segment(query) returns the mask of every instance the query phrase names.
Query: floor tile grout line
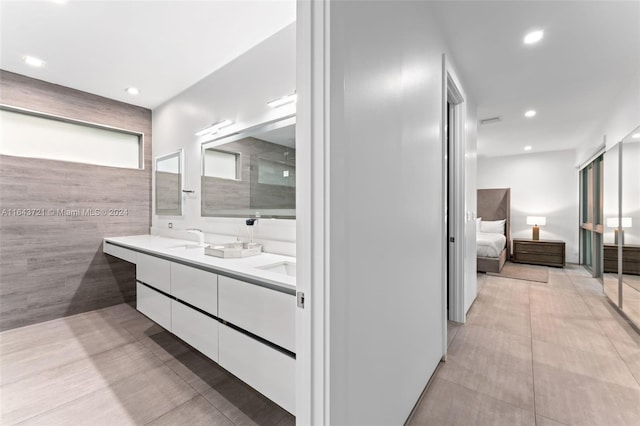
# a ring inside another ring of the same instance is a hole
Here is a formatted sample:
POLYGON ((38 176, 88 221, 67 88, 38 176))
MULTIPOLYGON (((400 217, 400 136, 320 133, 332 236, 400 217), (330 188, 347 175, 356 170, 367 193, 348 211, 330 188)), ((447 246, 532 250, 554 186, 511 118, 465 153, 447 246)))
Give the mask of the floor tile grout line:
MULTIPOLYGON (((128 330, 122 327, 118 323, 117 327, 132 338, 134 341, 121 344, 105 350, 90 355, 86 355, 82 358, 77 359, 60 365, 54 368, 59 368, 84 360, 92 360, 94 357, 129 344, 140 343, 146 351, 152 355, 157 359, 181 380, 191 387, 194 388, 189 384, 166 364, 159 356, 149 349, 142 343, 141 339, 133 334, 128 330)), ((38 417, 54 411, 69 405, 79 400, 88 396, 104 390, 127 379, 129 377, 124 377, 113 382, 105 382, 104 386, 102 386, 80 396, 44 411, 33 415, 12 424, 13 425, 18 425, 38 417)), ((24 378, 10 383, 16 383, 29 377, 29 376, 24 378)), ((157 419, 172 410, 170 410, 155 418, 157 419)), ((201 395, 195 388, 196 396, 201 395)), ((8 383, 1 386, 3 387, 9 384, 8 383)), ((213 406, 219 411, 220 411, 217 407, 213 406)), ((36 374, 41 374, 41 372, 36 374)))
MULTIPOLYGON (((620 352, 609 335, 600 324, 591 307, 586 301, 585 297, 581 293, 580 296, 587 307, 599 329, 601 330, 614 349, 619 358, 623 363, 633 379, 640 385, 640 378, 636 377, 633 373, 626 361, 622 356, 620 352)), ((607 298, 608 296, 604 292, 604 287, 602 297, 607 298)), ((576 286, 576 284, 571 279, 572 285, 576 286)), ((619 315, 617 311, 615 315, 619 315)))
MULTIPOLYGON (((204 396, 204 394, 197 389, 183 378, 175 371, 164 361, 162 361, 163 365, 164 365, 168 368, 185 383, 194 390, 196 394, 193 399, 197 397, 201 397, 210 405, 226 418, 230 423, 235 425, 235 422, 234 422, 215 405, 204 396)), ((177 358, 172 358, 175 359, 177 358)))
POLYGON ((532 336, 514 333, 512 332, 499 329, 490 328, 485 326, 481 324, 469 323, 471 324, 465 324, 465 326, 474 327, 480 328, 486 331, 505 334, 507 335, 526 339, 531 337, 532 336))
MULTIPOLYGON (((169 361, 165 361, 158 355, 150 349, 146 347, 142 341, 145 338, 150 338, 150 336, 164 332, 170 333, 169 331, 163 328, 162 331, 159 331, 150 335, 146 335, 138 337, 134 336, 138 342, 142 344, 144 348, 159 360, 161 364, 165 366, 181 380, 188 386, 193 389, 196 393, 195 398, 198 396, 202 397, 205 401, 217 410, 222 415, 232 424, 235 425, 236 423, 234 422, 215 405, 209 400, 205 396, 205 395, 188 382, 176 371, 167 363, 173 360, 177 360, 177 358, 173 356, 169 361)), ((179 338, 178 338, 181 342, 193 351, 201 353, 194 348, 186 342, 179 338)), ((167 412, 151 421, 155 420, 163 415, 169 413, 167 412)), ((129 331, 125 329, 125 331, 129 331)))
MULTIPOLYGON (((193 399, 199 396, 203 398, 206 402, 216 409, 222 415, 232 424, 235 425, 235 422, 234 422, 216 406, 207 399, 202 392, 201 392, 188 382, 173 369, 166 361, 162 360, 159 356, 149 349, 145 347, 149 352, 153 354, 156 358, 174 374, 188 386, 194 390, 197 394, 191 399, 193 399)), ((177 357, 172 357, 171 360, 177 360, 177 357)), ((165 413, 160 416, 152 420, 155 420, 160 417, 167 413, 165 413)), ((180 339, 184 344, 188 345, 188 344, 180 339)), ((144 347, 144 344, 138 339, 144 347)), ((158 334, 157 332, 153 334, 158 334)), ((149 337, 148 335, 144 337, 149 337)), ((192 347, 189 345, 190 349, 192 347)))
POLYGON ((533 346, 534 342, 533 329, 532 323, 533 319, 532 317, 531 300, 531 284, 528 287, 527 293, 529 301, 529 323, 530 327, 531 359, 532 386, 533 394, 534 420, 534 425, 538 426, 537 425, 537 415, 536 394, 535 383, 534 350, 533 346))
MULTIPOLYGON (((91 365, 96 365, 95 358, 107 352, 129 345, 137 345, 145 356, 153 355, 149 358, 154 365, 151 369, 146 369, 140 372, 145 372, 158 368, 167 368, 174 377, 193 390, 193 397, 183 403, 164 412, 150 421, 154 421, 197 397, 201 397, 225 419, 232 425, 236 424, 218 407, 211 401, 205 397, 204 393, 198 390, 169 365, 169 361, 177 359, 175 355, 170 359, 164 360, 160 353, 156 352, 145 344, 145 340, 156 333, 149 335, 127 328, 115 317, 108 316, 104 325, 112 329, 128 339, 127 341, 92 354, 83 353, 82 357, 59 365, 54 368, 63 367, 81 361, 88 361, 91 365)), ((38 417, 47 415, 97 393, 103 392, 131 376, 112 381, 103 381, 94 389, 69 400, 58 404, 48 409, 35 413, 30 412, 24 413, 25 417, 12 422, 11 425, 22 424, 38 417)), ((279 414, 277 422, 282 423, 287 418, 279 414)), ((182 343, 193 351, 198 352, 181 339, 182 343)), ((97 374, 102 375, 101 370, 97 369, 97 374)), ((30 376, 24 378, 10 383, 26 379, 30 376)), ((132 355, 125 353, 128 358, 132 355)), ((207 390, 213 388, 209 385, 207 390)), ((159 333, 167 331, 163 329, 159 333)))
MULTIPOLYGON (((235 425, 236 423, 234 422, 216 406, 212 403, 205 397, 203 393, 196 389, 193 385, 188 382, 173 369, 168 363, 168 361, 165 361, 157 354, 150 349, 146 347, 142 341, 145 338, 150 338, 150 336, 164 332, 171 333, 163 328, 162 331, 158 331, 158 333, 154 333, 151 335, 146 335, 138 337, 137 336, 133 336, 146 350, 159 360, 162 365, 166 367, 175 375, 181 380, 188 386, 195 391, 196 395, 188 401, 190 401, 197 397, 201 397, 210 405, 215 409, 232 424, 235 425)), ((169 412, 169 411, 159 416, 151 421, 154 421, 161 417, 169 412)), ((192 348, 189 344, 180 339, 181 343, 182 342, 190 348, 192 348)), ((172 356, 171 360, 177 360, 177 357, 172 356)), ((130 332, 129 331, 125 329, 126 332, 130 332)), ((196 350, 194 347, 192 350, 196 350)))
MULTIPOLYGON (((545 415, 537 413, 537 410, 535 388, 535 373, 533 348, 534 340, 537 340, 548 343, 555 343, 553 342, 547 342, 541 339, 534 339, 533 330, 531 330, 531 337, 532 359, 532 369, 534 385, 534 397, 535 417, 535 423, 537 426, 537 419, 538 415, 546 418, 558 423, 565 425, 565 423, 557 420, 545 415)), ((565 274, 574 289, 573 293, 578 293, 582 299, 583 303, 587 306, 587 308, 592 315, 593 316, 589 306, 584 299, 580 291, 576 288, 575 284, 570 275, 565 272, 565 274)), ((569 291, 569 290, 550 287, 554 290, 560 290, 569 291)), ((529 286, 529 297, 531 297, 530 290, 531 292, 531 286, 529 286)), ((530 314, 532 316, 531 309, 531 302, 530 305, 530 314)), ((559 345, 564 347, 568 347, 570 346, 559 345)), ((580 349, 573 348, 573 349, 580 350, 580 349)), ((531 320, 534 319, 530 316, 531 320)))
POLYGON ((145 423, 144 426, 146 426, 152 423, 162 417, 197 398, 202 398, 217 411, 224 417, 233 425, 237 425, 209 401, 205 398, 196 390, 196 394, 190 399, 177 406, 155 418, 145 423))
MULTIPOLYGON (((54 367, 48 368, 42 370, 10 382, 0 384, 0 388, 25 380, 34 376, 42 374, 49 370, 62 368, 74 363, 97 356, 118 348, 128 345, 133 344, 138 342, 138 339, 134 336, 131 337, 135 340, 134 341, 126 342, 120 344, 103 350, 87 356, 82 357, 65 362, 54 367)), ((125 329, 124 331, 128 333, 125 329)))
MULTIPOLYGON (((463 384, 458 383, 441 377, 436 372, 436 378, 447 381, 470 391, 475 392, 493 399, 513 406, 526 411, 531 411, 530 408, 526 408, 512 402, 501 399, 493 395, 488 394, 478 389, 474 389, 470 388, 463 384)), ((519 334, 513 333, 507 331, 494 329, 489 328, 482 325, 466 323, 460 327, 467 327, 467 326, 479 328, 489 332, 503 334, 508 336, 512 336, 518 338, 528 338, 531 336, 524 336, 519 334)), ((459 331, 456 334, 456 338, 457 338, 459 331)), ((453 344, 453 340, 451 343, 453 344)), ((534 415, 535 417, 535 410, 534 415)))
MULTIPOLYGON (((12 423, 12 425, 19 425, 29 421, 35 418, 46 414, 54 411, 71 404, 79 400, 88 396, 104 390, 113 386, 128 378, 129 377, 123 377, 122 379, 111 382, 105 382, 105 385, 91 391, 71 400, 65 402, 61 404, 44 411, 28 417, 28 418, 23 419, 16 423, 12 423)), ((78 359, 81 360, 86 359, 90 360, 92 358, 96 355, 102 354, 104 352, 100 352, 84 358, 78 359)), ((114 349, 125 345, 120 345, 111 349, 114 349)), ((134 335, 133 337, 138 341, 138 340, 134 335)), ((128 331, 123 329, 124 331, 128 333, 128 331)), ((146 347, 145 350, 149 350, 146 347)), ((134 343, 131 342, 127 344, 134 343)), ((79 360, 73 361, 75 362, 79 360)))
MULTIPOLYGON (((480 390, 467 387, 466 385, 457 383, 445 378, 439 377, 434 378, 445 381, 456 386, 462 387, 464 389, 478 394, 491 399, 498 402, 509 405, 523 411, 528 412, 533 412, 528 408, 526 408, 512 402, 501 399, 496 397, 497 396, 490 395, 480 390)), ((536 413, 533 410, 534 418, 536 413)))

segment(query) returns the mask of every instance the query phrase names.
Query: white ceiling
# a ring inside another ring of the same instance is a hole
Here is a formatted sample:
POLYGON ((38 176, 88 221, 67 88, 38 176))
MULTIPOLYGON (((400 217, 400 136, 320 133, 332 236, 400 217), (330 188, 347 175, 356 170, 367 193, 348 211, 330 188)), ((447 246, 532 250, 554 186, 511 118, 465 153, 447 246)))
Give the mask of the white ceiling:
MULTIPOLYGON (((602 138, 597 131, 616 97, 633 78, 640 78, 640 1, 456 1, 432 2, 466 88, 478 102, 478 119, 501 115, 503 121, 479 127, 479 154, 488 156, 521 154, 525 145, 532 145, 532 152, 575 148, 582 144, 596 145, 602 138), (545 38, 536 46, 525 46, 521 40, 529 30, 539 28, 545 30, 545 38), (534 119, 526 119, 523 115, 530 108, 539 112, 534 119)), ((295 20, 295 0, 121 1, 69 0, 65 5, 49 1, 2 1, 0 5, 0 68, 21 74, 149 108, 156 107, 238 56, 295 20), (44 68, 30 68, 21 59, 27 53, 48 61, 44 68), (138 87, 142 93, 133 97, 123 91, 130 86, 138 87)))
POLYGON ((502 122, 479 126, 478 154, 488 156, 522 154, 526 145, 532 146, 532 152, 574 149, 582 144, 599 145, 603 136, 597 133, 615 99, 633 78, 640 78, 640 1, 476 1, 464 2, 451 1, 433 3, 466 88, 477 99, 479 119, 502 115, 502 122), (528 46, 522 43, 524 35, 534 29, 544 29, 544 39, 536 45, 528 46), (531 119, 524 118, 524 111, 535 109, 538 115, 531 119))
POLYGON ((12 1, 2 0, 0 4, 0 68, 9 71, 148 108, 154 108, 187 88, 291 23, 295 21, 295 0, 122 1, 70 0, 64 4, 48 1, 12 1), (21 60, 24 55, 32 55, 47 61, 44 68, 32 68, 21 60), (137 96, 128 95, 124 90, 132 85, 141 91, 137 96))

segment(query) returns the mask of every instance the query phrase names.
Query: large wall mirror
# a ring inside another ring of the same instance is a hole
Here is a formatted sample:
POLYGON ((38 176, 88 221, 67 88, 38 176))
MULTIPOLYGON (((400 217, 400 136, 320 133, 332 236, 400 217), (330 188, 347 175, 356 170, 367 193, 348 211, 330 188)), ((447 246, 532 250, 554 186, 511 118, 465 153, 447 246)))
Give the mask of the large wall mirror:
POLYGON ((156 157, 154 166, 155 170, 156 213, 158 215, 181 216, 182 212, 183 175, 184 171, 183 162, 183 151, 181 150, 172 153, 156 157))
POLYGON ((248 217, 253 216, 277 218, 295 218, 296 196, 296 162, 295 117, 291 116, 250 128, 241 132, 207 142, 202 147, 201 197, 201 216, 248 217))
POLYGON ((605 293, 636 325, 640 326, 640 167, 640 127, 638 127, 605 154, 605 169, 610 168, 605 173, 605 195, 604 212, 605 216, 604 267, 603 281, 605 293))
POLYGON ((622 247, 622 271, 621 269, 623 310, 636 325, 640 326, 640 167, 640 126, 623 139, 622 143, 621 180, 621 222, 619 226, 619 243, 622 247))
POLYGON ((619 176, 620 144, 617 144, 605 152, 603 160, 604 164, 603 171, 603 214, 604 218, 603 229, 603 285, 605 294, 613 301, 617 304, 619 299, 618 278, 617 272, 618 266, 617 257, 617 247, 618 231, 617 227, 619 199, 619 176))

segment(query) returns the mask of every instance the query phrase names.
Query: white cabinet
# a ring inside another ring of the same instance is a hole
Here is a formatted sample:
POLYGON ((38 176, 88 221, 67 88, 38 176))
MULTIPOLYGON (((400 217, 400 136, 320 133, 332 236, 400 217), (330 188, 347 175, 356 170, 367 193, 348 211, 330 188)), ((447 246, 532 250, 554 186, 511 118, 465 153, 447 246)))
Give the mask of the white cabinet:
POLYGON ((171 300, 172 332, 211 359, 218 362, 218 321, 199 312, 177 301, 171 300))
POLYGON ((103 252, 131 263, 136 264, 137 260, 137 255, 136 251, 124 248, 104 241, 103 244, 103 252))
POLYGON ((142 313, 154 321, 167 330, 171 331, 171 299, 157 291, 150 288, 140 283, 137 283, 137 309, 142 313))
POLYGON ((170 294, 171 289, 170 282, 170 262, 160 258, 141 253, 137 253, 137 258, 136 279, 157 289, 170 294))
POLYGON ((219 324, 219 364, 236 376, 285 409, 295 415, 295 359, 223 324, 219 324))
POLYGON ((201 309, 215 316, 218 314, 218 300, 217 296, 218 288, 218 275, 214 273, 176 263, 171 263, 171 294, 177 298, 201 309))
POLYGON ((227 277, 179 263, 112 245, 104 244, 104 252, 136 263, 137 293, 137 309, 164 328, 183 340, 291 413, 295 413, 295 358, 286 351, 295 352, 295 318, 296 300, 294 295, 227 277))
POLYGON ((296 300, 294 295, 289 294, 219 275, 218 290, 218 301, 219 317, 242 329, 246 330, 290 351, 295 353, 295 316, 296 300))

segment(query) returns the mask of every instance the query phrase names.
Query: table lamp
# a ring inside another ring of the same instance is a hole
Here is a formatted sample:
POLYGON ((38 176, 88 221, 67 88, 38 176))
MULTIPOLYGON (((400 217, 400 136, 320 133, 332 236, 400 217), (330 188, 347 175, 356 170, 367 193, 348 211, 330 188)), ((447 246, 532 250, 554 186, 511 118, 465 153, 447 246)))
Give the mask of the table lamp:
POLYGON ((614 244, 618 244, 620 238, 620 244, 624 245, 624 228, 632 228, 632 217, 621 217, 621 226, 619 226, 618 221, 618 217, 612 217, 607 219, 607 226, 611 228, 615 228, 614 233, 614 244))
POLYGON ((527 216, 526 221, 527 225, 533 225, 532 232, 532 239, 535 240, 539 240, 539 226, 545 226, 546 224, 546 217, 531 216, 527 216))

